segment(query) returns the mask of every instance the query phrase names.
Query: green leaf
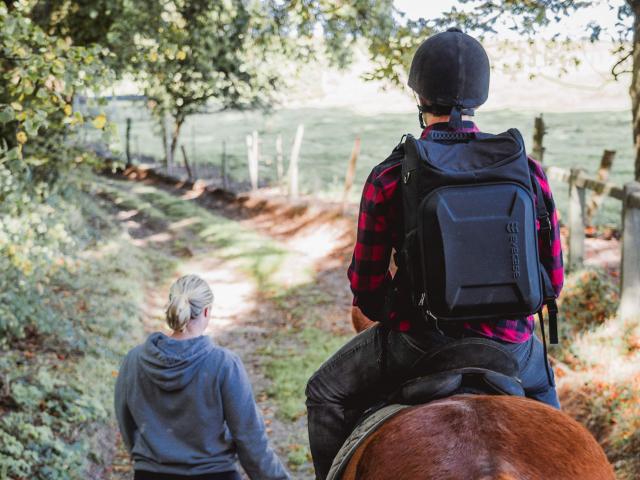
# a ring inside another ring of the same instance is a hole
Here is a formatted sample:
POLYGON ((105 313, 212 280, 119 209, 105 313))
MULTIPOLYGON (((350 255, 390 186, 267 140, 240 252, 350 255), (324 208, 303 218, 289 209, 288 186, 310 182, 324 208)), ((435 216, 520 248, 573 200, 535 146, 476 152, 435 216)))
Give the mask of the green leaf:
POLYGON ((0 109, 0 123, 3 124, 10 122, 14 120, 15 120, 15 111, 9 106, 7 106, 0 109))

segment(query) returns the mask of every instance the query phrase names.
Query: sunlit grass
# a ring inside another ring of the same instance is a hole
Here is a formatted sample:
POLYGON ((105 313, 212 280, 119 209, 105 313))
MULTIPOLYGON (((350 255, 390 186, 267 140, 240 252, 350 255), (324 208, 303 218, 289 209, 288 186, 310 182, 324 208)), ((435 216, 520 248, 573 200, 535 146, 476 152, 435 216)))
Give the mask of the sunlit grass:
POLYGON ((306 327, 297 332, 287 332, 280 339, 276 339, 277 346, 265 349, 263 354, 270 359, 266 365, 266 373, 272 382, 267 392, 276 402, 279 406, 278 415, 282 418, 293 421, 306 413, 305 404, 305 387, 308 380, 317 368, 345 343, 348 337, 344 336, 337 336, 329 332, 313 327, 306 327))

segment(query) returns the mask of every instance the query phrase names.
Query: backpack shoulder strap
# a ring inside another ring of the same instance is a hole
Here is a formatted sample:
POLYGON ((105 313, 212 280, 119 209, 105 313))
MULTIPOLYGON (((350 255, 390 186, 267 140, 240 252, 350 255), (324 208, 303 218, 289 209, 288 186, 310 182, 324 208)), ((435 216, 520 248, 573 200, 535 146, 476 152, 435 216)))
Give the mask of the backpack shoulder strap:
POLYGON ((419 204, 419 176, 417 173, 420 161, 415 142, 417 141, 411 134, 407 134, 404 144, 404 157, 402 163, 401 184, 403 203, 403 220, 405 236, 412 231, 416 229, 418 220, 417 215, 419 204))
MULTIPOLYGON (((535 194, 536 204, 536 216, 540 224, 541 231, 543 232, 545 241, 548 241, 549 248, 551 242, 550 233, 551 227, 549 214, 544 199, 542 189, 533 171, 530 171, 530 178, 532 192, 535 194)), ((519 130, 515 128, 510 128, 508 132, 517 142, 520 146, 524 154, 525 158, 527 158, 524 140, 519 130)))
POLYGON ((547 246, 551 247, 551 225, 549 213, 545 203, 542 189, 538 181, 533 172, 531 174, 531 181, 536 200, 536 214, 537 218, 540 223, 540 228, 544 235, 545 242, 549 242, 547 246))
MULTIPOLYGON (((544 301, 547 308, 549 323, 549 336, 551 344, 558 344, 558 339, 557 318, 558 310, 555 293, 549 275, 544 266, 541 264, 542 281, 543 285, 544 301)), ((536 201, 536 214, 540 227, 542 239, 547 249, 551 252, 551 223, 549 213, 545 203, 542 188, 532 171, 531 176, 532 187, 535 193, 536 201)), ((543 338, 543 342, 546 343, 544 336, 544 330, 542 330, 543 338)), ((542 315, 539 319, 542 321, 542 315)), ((541 322, 541 330, 543 325, 541 322)))
POLYGON ((523 150, 525 150, 525 145, 524 140, 520 132, 517 128, 509 128, 508 133, 516 140, 523 150))
MULTIPOLYGON (((547 308, 549 323, 549 338, 551 344, 558 344, 558 339, 557 318, 558 310, 555 293, 549 275, 543 264, 540 265, 542 277, 544 304, 547 308)), ((536 216, 540 226, 541 236, 546 248, 551 251, 551 225, 550 216, 544 200, 542 188, 533 171, 531 171, 530 178, 533 193, 535 194, 536 204, 536 216)), ((507 130, 519 144, 525 152, 525 147, 524 140, 519 130, 515 128, 507 130)), ((541 331, 543 338, 543 344, 545 351, 545 363, 546 361, 546 340, 544 332, 544 326, 541 309, 539 315, 541 326, 541 331)), ((547 368, 547 373, 551 385, 551 377, 547 368)))

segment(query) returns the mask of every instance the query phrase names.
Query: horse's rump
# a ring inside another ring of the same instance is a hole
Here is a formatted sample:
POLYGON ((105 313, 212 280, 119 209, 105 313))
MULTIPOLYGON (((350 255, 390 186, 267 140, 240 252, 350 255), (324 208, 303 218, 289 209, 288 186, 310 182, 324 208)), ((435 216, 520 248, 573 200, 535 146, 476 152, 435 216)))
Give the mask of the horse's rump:
POLYGON ((354 454, 342 478, 346 480, 360 479, 373 480, 539 480, 576 480, 614 480, 613 471, 602 449, 584 427, 565 414, 539 402, 519 397, 468 395, 459 395, 405 410, 382 425, 354 454))

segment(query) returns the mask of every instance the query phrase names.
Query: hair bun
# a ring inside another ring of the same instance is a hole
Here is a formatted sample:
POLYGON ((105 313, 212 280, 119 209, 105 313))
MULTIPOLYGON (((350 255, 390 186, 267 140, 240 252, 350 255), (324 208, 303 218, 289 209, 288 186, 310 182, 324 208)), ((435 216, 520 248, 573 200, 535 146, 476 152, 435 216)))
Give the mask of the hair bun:
POLYGON ((167 322, 170 328, 177 331, 181 331, 185 329, 191 317, 191 308, 189 299, 186 294, 183 293, 170 299, 170 301, 166 312, 167 318, 167 322))
POLYGON ((180 278, 174 282, 170 289, 169 300, 166 310, 166 320, 169 327, 175 331, 183 331, 187 326, 190 320, 199 316, 203 310, 213 303, 213 294, 207 283, 202 279, 195 275, 187 275, 180 278))

